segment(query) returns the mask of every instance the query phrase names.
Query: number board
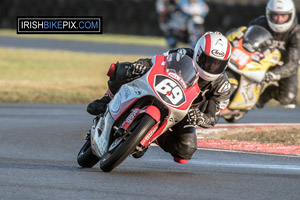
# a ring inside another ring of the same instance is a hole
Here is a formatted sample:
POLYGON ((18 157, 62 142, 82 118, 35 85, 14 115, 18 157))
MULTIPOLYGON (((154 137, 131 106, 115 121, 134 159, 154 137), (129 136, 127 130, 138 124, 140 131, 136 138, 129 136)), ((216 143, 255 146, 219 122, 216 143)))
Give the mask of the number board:
POLYGON ((156 75, 155 78, 155 86, 154 88, 156 92, 160 97, 162 100, 168 104, 178 107, 182 105, 182 104, 186 102, 186 98, 183 90, 179 84, 174 80, 166 76, 160 75, 156 75))
POLYGON ((235 48, 231 55, 231 59, 235 61, 237 64, 238 62, 239 68, 239 69, 243 68, 249 61, 250 60, 250 56, 246 54, 246 53, 239 49, 235 48))

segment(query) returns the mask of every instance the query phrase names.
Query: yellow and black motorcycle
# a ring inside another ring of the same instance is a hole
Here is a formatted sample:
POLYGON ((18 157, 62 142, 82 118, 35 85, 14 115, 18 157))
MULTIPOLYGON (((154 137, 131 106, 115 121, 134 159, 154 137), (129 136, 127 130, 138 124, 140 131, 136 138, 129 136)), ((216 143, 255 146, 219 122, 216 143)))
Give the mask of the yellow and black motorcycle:
POLYGON ((266 29, 260 26, 255 25, 248 27, 242 27, 230 32, 227 36, 227 38, 231 44, 232 48, 232 53, 230 61, 226 70, 230 82, 232 87, 230 102, 227 108, 223 109, 221 112, 221 116, 228 122, 234 123, 240 120, 250 110, 254 107, 259 98, 259 97, 263 90, 265 84, 263 80, 268 69, 273 66, 282 64, 280 60, 281 54, 272 44, 273 37, 266 29))

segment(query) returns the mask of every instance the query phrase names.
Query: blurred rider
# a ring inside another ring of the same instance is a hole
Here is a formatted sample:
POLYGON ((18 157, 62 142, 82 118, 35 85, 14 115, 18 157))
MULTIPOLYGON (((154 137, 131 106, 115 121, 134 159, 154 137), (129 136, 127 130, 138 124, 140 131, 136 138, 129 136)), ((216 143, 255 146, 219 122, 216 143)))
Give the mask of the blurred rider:
POLYGON ((204 19, 208 13, 209 9, 206 3, 202 0, 156 0, 156 9, 158 16, 159 26, 163 33, 166 38, 169 48, 175 48, 178 42, 188 42, 193 48, 200 37, 204 32, 204 19))
POLYGON ((209 7, 208 6, 205 2, 204 0, 180 0, 178 4, 183 12, 188 16, 189 16, 189 19, 187 23, 187 28, 189 35, 189 42, 193 48, 195 46, 197 41, 204 33, 205 28, 204 25, 205 20, 204 20, 207 15, 209 11, 209 7))
MULTIPOLYGON (((165 56, 170 55, 178 59, 186 55, 193 59, 193 64, 197 71, 199 76, 198 82, 201 92, 195 100, 192 105, 187 116, 173 127, 158 138, 156 142, 164 151, 168 152, 173 156, 175 161, 181 163, 185 163, 190 159, 197 148, 196 130, 195 125, 205 128, 213 127, 218 122, 220 115, 220 109, 224 109, 227 105, 229 101, 230 85, 225 72, 231 54, 231 50, 229 42, 221 33, 215 32, 207 32, 199 39, 194 49, 188 48, 183 48, 170 50, 163 55, 165 56)), ((87 112, 93 115, 98 115, 104 113, 107 105, 122 85, 135 79, 146 73, 148 69, 153 65, 151 59, 146 59, 140 59, 134 63, 128 62, 116 63, 111 65, 107 73, 109 77, 108 86, 108 90, 103 97, 90 103, 87 108, 87 112)), ((132 155, 136 158, 142 157, 143 151, 141 155, 132 155)))
POLYGON ((256 105, 259 108, 263 108, 266 103, 271 99, 274 99, 287 108, 295 108, 296 104, 298 88, 298 69, 300 57, 300 27, 297 21, 295 6, 292 0, 269 0, 266 7, 266 14, 255 19, 248 24, 250 25, 260 25, 266 28, 273 35, 275 48, 276 46, 281 53, 281 60, 284 64, 281 66, 272 67, 266 74, 265 79, 266 82, 274 81, 278 81, 278 86, 272 85, 268 86, 260 97, 260 98, 256 105))

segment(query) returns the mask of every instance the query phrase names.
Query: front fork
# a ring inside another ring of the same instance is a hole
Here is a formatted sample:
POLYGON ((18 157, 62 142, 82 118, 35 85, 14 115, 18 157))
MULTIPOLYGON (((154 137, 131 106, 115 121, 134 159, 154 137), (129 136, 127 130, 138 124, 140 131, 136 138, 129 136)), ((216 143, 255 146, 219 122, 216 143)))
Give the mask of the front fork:
MULTIPOLYGON (((91 145, 93 153, 100 158, 106 153, 110 145, 111 138, 110 136, 112 133, 114 138, 124 138, 128 133, 129 135, 128 129, 134 120, 141 114, 145 113, 149 115, 157 122, 156 127, 160 119, 160 112, 158 108, 154 106, 150 105, 140 109, 135 107, 128 116, 120 127, 113 127, 114 122, 115 122, 113 118, 107 110, 103 117, 96 117, 94 120, 94 124, 91 130, 90 137, 91 141, 91 145), (110 130, 114 129, 114 131, 110 130)), ((158 129, 152 128, 145 137, 146 137, 150 134, 153 134, 154 129, 158 129)))
POLYGON ((144 148, 146 147, 150 144, 149 140, 150 140, 152 135, 155 133, 158 128, 158 126, 160 119, 161 115, 160 110, 156 107, 152 105, 148 105, 150 106, 145 106, 145 107, 141 109, 139 108, 134 108, 128 116, 121 126, 120 125, 121 130, 126 131, 134 120, 140 115, 144 113, 150 115, 156 122, 155 126, 153 126, 150 130, 145 136, 143 140, 141 142, 139 146, 142 148, 143 146, 144 148))

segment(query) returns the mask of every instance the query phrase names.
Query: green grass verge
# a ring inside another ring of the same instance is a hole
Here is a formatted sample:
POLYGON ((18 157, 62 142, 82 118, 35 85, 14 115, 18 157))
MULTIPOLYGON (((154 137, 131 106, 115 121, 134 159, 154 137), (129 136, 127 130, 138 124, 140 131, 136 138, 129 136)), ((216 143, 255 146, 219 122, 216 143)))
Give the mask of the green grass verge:
POLYGON ((106 73, 111 63, 118 61, 136 61, 141 56, 110 55, 78 53, 63 51, 48 51, 0 48, 0 102, 28 102, 33 103, 37 102, 44 103, 87 103, 94 99, 102 96, 105 92, 107 88, 107 79, 106 73))
POLYGON ((5 36, 17 37, 38 38, 50 39, 65 40, 85 41, 92 42, 99 42, 114 43, 129 44, 159 46, 165 47, 166 45, 165 39, 162 37, 139 36, 128 35, 110 34, 16 34, 16 30, 8 29, 0 29, 0 35, 5 36))

